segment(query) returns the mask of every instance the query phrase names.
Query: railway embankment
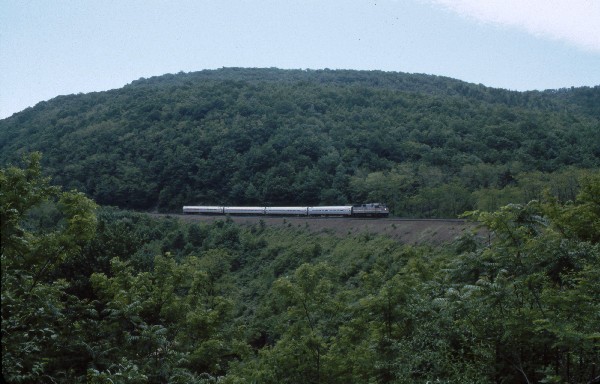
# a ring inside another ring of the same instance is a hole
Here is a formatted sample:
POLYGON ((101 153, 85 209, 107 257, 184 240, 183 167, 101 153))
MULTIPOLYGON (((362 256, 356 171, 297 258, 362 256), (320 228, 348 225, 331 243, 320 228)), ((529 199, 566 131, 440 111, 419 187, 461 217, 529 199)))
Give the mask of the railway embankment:
MULTIPOLYGON (((457 219, 420 219, 386 218, 370 219, 360 218, 324 217, 282 217, 260 216, 229 216, 231 220, 240 225, 257 225, 261 223, 272 227, 304 229, 316 233, 325 233, 342 236, 351 236, 363 234, 380 235, 388 236, 405 244, 425 244, 438 245, 450 242, 464 234, 475 231, 482 233, 475 223, 457 219)), ((209 223, 218 220, 223 220, 227 217, 220 215, 214 215, 152 214, 158 217, 164 217, 168 216, 191 222, 204 222, 209 223)))

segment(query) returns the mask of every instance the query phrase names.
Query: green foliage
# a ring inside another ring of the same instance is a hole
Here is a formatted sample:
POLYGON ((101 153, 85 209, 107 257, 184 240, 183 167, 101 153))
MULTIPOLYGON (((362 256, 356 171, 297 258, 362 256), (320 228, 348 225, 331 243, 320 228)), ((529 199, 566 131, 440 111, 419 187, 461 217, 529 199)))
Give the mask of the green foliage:
POLYGON ((58 184, 84 192, 100 204, 140 210, 179 211, 184 204, 263 205, 345 204, 384 201, 396 215, 419 217, 454 217, 464 210, 482 209, 493 211, 510 202, 523 204, 538 196, 546 186, 563 202, 574 198, 580 171, 600 168, 599 109, 592 101, 599 99, 600 87, 571 89, 558 92, 516 92, 494 89, 440 77, 371 71, 315 71, 227 68, 216 70, 141 79, 121 89, 107 92, 59 97, 0 121, 0 162, 14 161, 22 152, 43 151, 46 169, 58 184))
POLYGON ((101 302, 106 303, 99 331, 103 334, 102 343, 106 349, 119 344, 120 352, 94 361, 94 365, 109 370, 124 357, 144 374, 149 382, 163 382, 172 380, 172 376, 180 374, 183 367, 199 373, 222 374, 222 356, 236 353, 228 342, 229 336, 222 331, 223 324, 228 320, 232 305, 229 299, 223 297, 215 286, 215 274, 201 268, 201 263, 197 258, 189 257, 182 263, 177 263, 171 255, 155 257, 153 271, 136 273, 128 263, 115 259, 111 263, 112 278, 102 274, 91 275, 91 282, 101 302))
POLYGON ((10 382, 34 382, 43 380, 51 372, 56 353, 73 345, 69 337, 68 325, 72 317, 69 306, 78 307, 78 301, 64 293, 68 283, 62 279, 51 281, 51 273, 65 261, 77 254, 83 245, 94 236, 96 223, 94 212, 96 205, 78 192, 61 192, 59 188, 50 186, 47 179, 41 176, 40 155, 35 153, 24 159, 24 168, 10 167, 0 170, 0 213, 2 225, 1 265, 2 271, 2 374, 10 382), (27 214, 41 204, 54 204, 61 220, 54 225, 37 226, 41 221, 28 220, 27 214))
POLYGON ((590 275, 600 273, 600 247, 596 229, 600 214, 597 197, 600 180, 597 176, 584 181, 582 191, 573 204, 559 204, 555 198, 549 197, 547 201, 533 201, 526 205, 509 205, 494 213, 473 213, 497 236, 493 247, 477 251, 477 256, 458 260, 451 280, 465 284, 462 289, 472 289, 473 300, 489 315, 485 323, 474 322, 476 334, 492 336, 494 345, 502 345, 501 349, 495 348, 494 364, 498 373, 504 374, 511 371, 511 364, 515 379, 533 381, 583 382, 592 379, 594 362, 598 360, 598 337, 600 285, 590 275))
MULTIPOLYGON (((509 204, 493 212, 475 211, 468 214, 486 227, 441 248, 403 245, 385 237, 363 234, 343 238, 286 227, 277 229, 265 225, 239 226, 228 220, 197 224, 104 208, 95 212, 95 204, 77 192, 62 192, 41 175, 38 154, 25 159, 23 168, 8 167, 0 172, 2 183, 2 374, 8 382, 103 383, 107 382, 174 383, 296 383, 460 383, 593 382, 598 376, 596 365, 600 358, 600 245, 598 237, 600 177, 592 173, 577 181, 579 192, 565 204, 552 193, 541 193, 541 198, 525 204, 509 204)), ((379 173, 365 178, 370 183, 378 183, 379 173)), ((399 168, 393 180, 403 183, 399 168)))

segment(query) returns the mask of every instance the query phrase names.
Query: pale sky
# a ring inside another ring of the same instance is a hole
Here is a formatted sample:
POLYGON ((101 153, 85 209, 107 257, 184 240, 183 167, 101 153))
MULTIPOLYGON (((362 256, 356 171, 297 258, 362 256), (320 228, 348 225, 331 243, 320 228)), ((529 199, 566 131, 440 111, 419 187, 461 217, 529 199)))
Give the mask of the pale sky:
POLYGON ((141 77, 225 67, 257 67, 377 70, 440 75, 493 87, 524 91, 600 85, 600 0, 206 0, 171 1, 145 0, 0 0, 0 119, 40 102, 61 95, 119 88, 141 77))

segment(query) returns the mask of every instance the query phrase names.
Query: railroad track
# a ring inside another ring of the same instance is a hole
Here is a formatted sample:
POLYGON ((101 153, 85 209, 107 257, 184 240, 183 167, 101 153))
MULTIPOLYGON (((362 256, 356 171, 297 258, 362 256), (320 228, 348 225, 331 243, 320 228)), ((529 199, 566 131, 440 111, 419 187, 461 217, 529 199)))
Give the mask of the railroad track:
POLYGON ((234 219, 271 219, 300 220, 323 221, 333 221, 337 220, 352 221, 359 221, 395 222, 430 222, 466 224, 470 221, 463 219, 424 218, 402 218, 394 217, 382 218, 360 217, 329 216, 325 217, 313 216, 286 216, 264 215, 214 215, 202 214, 202 215, 166 213, 162 214, 157 213, 153 213, 149 215, 157 217, 173 217, 184 218, 192 220, 195 218, 200 221, 204 219, 216 219, 230 217, 234 219))

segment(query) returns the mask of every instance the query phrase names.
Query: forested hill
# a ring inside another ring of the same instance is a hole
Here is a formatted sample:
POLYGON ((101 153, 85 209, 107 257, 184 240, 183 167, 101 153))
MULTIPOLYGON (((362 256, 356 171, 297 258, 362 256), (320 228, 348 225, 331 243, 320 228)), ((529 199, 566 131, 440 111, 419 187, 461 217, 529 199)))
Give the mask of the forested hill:
POLYGON ((490 88, 443 77, 370 71, 252 69, 229 68, 140 79, 120 89, 103 92, 56 97, 0 121, 0 163, 16 162, 24 152, 42 151, 44 167, 58 184, 84 192, 101 204, 146 210, 177 211, 185 204, 342 204, 384 200, 396 215, 423 217, 451 217, 473 208, 492 210, 508 202, 524 202, 538 197, 547 186, 561 200, 575 199, 581 176, 600 170, 600 86, 540 92, 517 92, 490 88))

